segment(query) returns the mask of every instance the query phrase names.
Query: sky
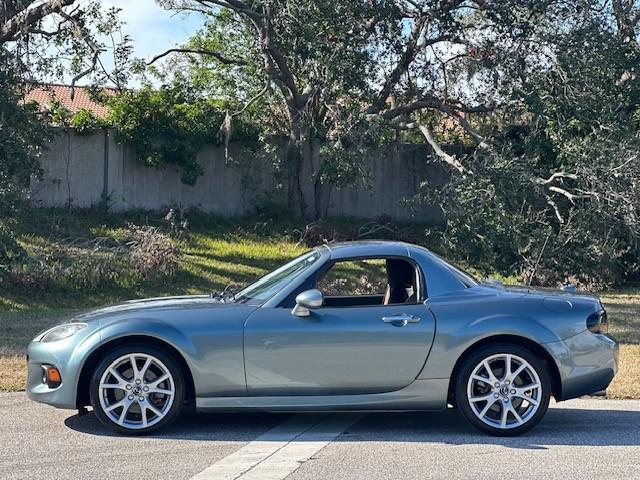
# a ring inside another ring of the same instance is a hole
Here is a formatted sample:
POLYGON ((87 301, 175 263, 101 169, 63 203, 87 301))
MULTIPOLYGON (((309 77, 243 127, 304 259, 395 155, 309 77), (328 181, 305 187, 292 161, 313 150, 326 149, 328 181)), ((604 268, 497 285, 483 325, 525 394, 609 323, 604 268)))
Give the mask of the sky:
POLYGON ((122 9, 121 17, 126 23, 123 32, 131 36, 134 48, 134 56, 149 59, 155 55, 164 51, 169 48, 182 44, 202 26, 204 17, 197 15, 186 15, 164 10, 152 0, 103 0, 102 4, 106 7, 115 6, 122 9))
MULTIPOLYGON (((156 4, 154 0, 100 0, 103 11, 115 6, 121 10, 119 17, 125 23, 122 29, 123 33, 130 36, 133 49, 133 57, 148 60, 170 48, 182 45, 204 25, 204 15, 179 13, 166 10, 156 4)), ((54 76, 46 76, 40 80, 57 83, 61 82, 69 84, 73 76, 70 71, 61 78, 54 76)), ((110 70, 113 65, 113 54, 108 50, 101 55, 101 60, 106 69, 110 70)), ((140 83, 140 79, 134 76, 129 81, 129 87, 137 87, 140 83)), ((79 80, 78 85, 85 85, 92 82, 89 76, 79 80)), ((51 23, 43 25, 50 30, 54 29, 56 19, 50 18, 51 23)), ((104 45, 109 45, 110 41, 103 37, 104 45)), ((80 0, 79 4, 88 3, 88 0, 80 0)), ((54 49, 51 54, 55 55, 54 49)))

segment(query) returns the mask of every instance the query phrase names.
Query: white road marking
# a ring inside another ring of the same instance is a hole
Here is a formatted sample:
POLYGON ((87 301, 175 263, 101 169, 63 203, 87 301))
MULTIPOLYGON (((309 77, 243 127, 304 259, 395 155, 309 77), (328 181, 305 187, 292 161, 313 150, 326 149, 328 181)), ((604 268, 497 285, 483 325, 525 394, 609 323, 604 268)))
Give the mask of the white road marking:
POLYGON ((190 480, 282 480, 293 472, 304 462, 340 435, 346 429, 361 418, 365 414, 337 413, 314 415, 304 414, 296 415, 255 439, 232 454, 217 462, 195 476, 190 480))

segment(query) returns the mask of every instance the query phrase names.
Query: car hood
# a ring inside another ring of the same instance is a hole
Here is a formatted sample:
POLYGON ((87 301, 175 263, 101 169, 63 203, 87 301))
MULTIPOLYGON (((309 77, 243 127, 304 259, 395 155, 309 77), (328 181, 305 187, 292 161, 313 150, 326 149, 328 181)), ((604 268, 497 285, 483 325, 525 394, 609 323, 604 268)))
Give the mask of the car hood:
POLYGON ((70 321, 77 322, 95 322, 105 318, 138 313, 142 311, 176 310, 206 308, 210 309, 235 308, 246 305, 229 302, 225 302, 216 297, 209 295, 191 295, 187 296, 160 297, 134 300, 90 310, 76 316, 70 321))

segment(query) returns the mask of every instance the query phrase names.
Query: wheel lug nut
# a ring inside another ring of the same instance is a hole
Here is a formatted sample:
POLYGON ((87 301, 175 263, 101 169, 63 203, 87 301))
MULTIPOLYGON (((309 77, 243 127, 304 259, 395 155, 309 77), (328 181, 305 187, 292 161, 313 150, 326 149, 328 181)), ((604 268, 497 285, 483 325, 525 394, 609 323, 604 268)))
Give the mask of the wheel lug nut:
POLYGON ((505 384, 508 385, 510 384, 510 381, 508 380, 506 380, 505 384))
POLYGON ((499 398, 499 394, 498 393, 494 393, 494 397, 495 399, 499 398))
POLYGON ((128 398, 129 400, 133 400, 134 398, 134 396, 133 395, 129 395, 128 398))
POLYGON ((139 398, 138 396, 138 400, 141 402, 144 401, 144 397, 140 396, 139 398))
POLYGON ((516 390, 514 389, 513 389, 509 392, 513 395, 517 394, 516 393, 516 390))
POLYGON ((127 384, 126 387, 127 390, 131 390, 132 386, 129 384, 127 384))
POLYGON ((140 379, 136 379, 135 383, 138 384, 142 383, 141 382, 141 380, 140 379))
POLYGON ((503 402, 506 403, 509 401, 508 398, 504 397, 506 398, 503 398, 503 402))
POLYGON ((493 385, 497 388, 501 387, 500 386, 499 382, 497 382, 493 385))
POLYGON ((149 391, 149 387, 148 386, 144 386, 143 389, 146 393, 147 392, 149 391))

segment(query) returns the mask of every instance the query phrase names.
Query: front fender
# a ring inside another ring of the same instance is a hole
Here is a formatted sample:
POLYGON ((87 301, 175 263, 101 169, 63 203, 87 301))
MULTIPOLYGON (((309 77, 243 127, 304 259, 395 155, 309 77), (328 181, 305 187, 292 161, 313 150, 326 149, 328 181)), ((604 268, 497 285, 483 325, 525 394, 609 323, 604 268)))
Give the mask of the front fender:
POLYGON ((196 355, 196 349, 190 338, 189 338, 180 330, 174 326, 162 320, 154 318, 143 318, 129 319, 130 318, 110 323, 100 329, 100 345, 119 339, 132 336, 146 336, 155 338, 170 345, 178 351, 187 362, 196 355))
POLYGON ((131 336, 147 336, 163 342, 171 346, 181 355, 190 371, 194 383, 196 396, 246 395, 246 384, 244 372, 243 343, 243 324, 247 309, 225 309, 224 315, 201 309, 179 315, 174 312, 158 312, 154 315, 132 318, 128 316, 120 319, 112 319, 105 321, 101 327, 101 337, 100 346, 131 336))

